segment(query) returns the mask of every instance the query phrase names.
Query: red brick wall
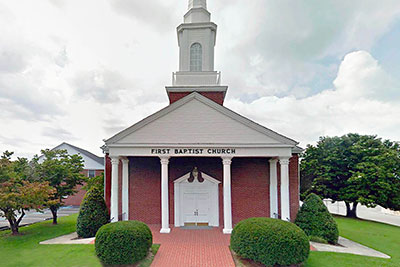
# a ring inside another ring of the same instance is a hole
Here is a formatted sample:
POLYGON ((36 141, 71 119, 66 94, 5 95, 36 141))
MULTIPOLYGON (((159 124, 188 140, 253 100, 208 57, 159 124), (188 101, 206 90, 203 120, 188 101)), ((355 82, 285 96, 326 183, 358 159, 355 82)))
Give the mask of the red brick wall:
POLYGON ((232 215, 233 225, 246 218, 253 217, 269 217, 270 213, 269 188, 269 163, 267 158, 234 158, 232 161, 232 186, 231 190, 232 198, 232 215))
POLYGON ((294 221, 296 217, 297 213, 299 209, 299 175, 298 170, 299 172, 299 162, 298 155, 296 154, 290 159, 289 166, 289 175, 290 197, 290 212, 291 220, 294 221))
MULTIPOLYGON (((222 92, 198 92, 202 95, 208 98, 221 105, 223 105, 224 99, 224 93, 222 92)), ((193 92, 170 92, 169 95, 170 104, 171 104, 188 95, 193 92)))
MULTIPOLYGON (((66 206, 80 206, 81 203, 86 192, 87 191, 82 189, 82 187, 85 185, 80 185, 76 186, 77 193, 71 196, 69 196, 63 201, 66 206)), ((102 172, 103 174, 103 170, 95 170, 95 176, 101 175, 102 172)), ((88 170, 83 170, 82 172, 86 177, 88 174, 88 170)))
MULTIPOLYGON (((269 163, 267 158, 233 158, 232 163, 232 217, 234 224, 245 218, 254 217, 269 217, 270 208, 269 205, 269 163)), ((161 224, 161 192, 160 175, 161 169, 159 157, 129 157, 129 171, 130 175, 129 180, 129 194, 130 198, 129 213, 130 220, 139 220, 149 224, 161 224)), ((223 181, 223 171, 222 160, 219 158, 196 158, 185 157, 181 158, 171 158, 169 165, 169 212, 170 224, 174 224, 174 190, 173 181, 190 171, 196 166, 203 172, 211 176, 220 181, 223 181)), ((298 200, 298 158, 296 154, 290 161, 289 168, 291 212, 292 219, 294 219, 299 207, 298 200)), ((111 164, 106 163, 106 201, 109 207, 110 195, 110 182, 111 172, 109 169, 111 164)), ((219 209, 220 225, 223 226, 223 186, 221 182, 219 185, 219 209)), ((122 170, 120 166, 120 183, 119 210, 121 214, 121 176, 122 170)), ((280 177, 279 164, 278 165, 278 178, 280 177)), ((280 191, 279 178, 278 180, 278 192, 280 191)), ((277 199, 281 200, 279 194, 277 199)), ((110 161, 106 157, 106 162, 110 161)))
POLYGON ((134 158, 130 158, 129 167, 129 171, 130 175, 129 180, 129 219, 142 221, 149 224, 161 224, 161 185, 160 181, 161 173, 160 159, 155 157, 136 157, 134 158))
POLYGON ((105 199, 106 205, 110 210, 111 186, 111 160, 108 154, 106 154, 105 157, 105 199))

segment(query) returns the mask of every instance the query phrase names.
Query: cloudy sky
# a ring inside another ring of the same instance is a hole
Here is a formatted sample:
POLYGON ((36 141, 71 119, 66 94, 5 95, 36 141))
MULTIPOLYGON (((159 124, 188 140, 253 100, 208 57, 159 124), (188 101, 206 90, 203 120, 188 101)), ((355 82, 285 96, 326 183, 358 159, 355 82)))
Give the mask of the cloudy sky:
MULTIPOLYGON (((11 150, 18 156, 30 157, 44 148, 51 148, 65 141, 101 155, 100 147, 105 139, 167 105, 168 101, 164 86, 171 84, 171 73, 178 69, 178 49, 175 31, 187 9, 188 0, 39 0, 0 0, 0 151, 11 150)), ((301 146, 316 142, 321 135, 341 135, 351 132, 371 134, 394 140, 400 140, 400 0, 375 0, 297 0, 208 0, 208 8, 218 28, 216 51, 216 70, 222 71, 222 83, 230 86, 224 105, 272 129, 299 141, 301 146)))

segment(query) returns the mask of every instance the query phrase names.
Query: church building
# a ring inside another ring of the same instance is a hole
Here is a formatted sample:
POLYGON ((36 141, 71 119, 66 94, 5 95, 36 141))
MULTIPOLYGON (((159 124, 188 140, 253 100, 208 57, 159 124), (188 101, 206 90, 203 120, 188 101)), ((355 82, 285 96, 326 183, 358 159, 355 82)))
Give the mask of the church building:
POLYGON ((217 25, 210 20, 210 13, 207 9, 206 0, 190 0, 188 10, 184 17, 184 22, 177 27, 179 51, 179 71, 173 73, 172 86, 166 86, 166 92, 171 103, 166 107, 106 140, 103 150, 106 155, 105 178, 105 196, 112 221, 125 220, 138 220, 150 224, 160 225, 160 233, 169 233, 174 227, 195 226, 221 227, 223 233, 230 234, 234 225, 245 218, 254 217, 269 217, 294 221, 299 207, 299 162, 298 155, 301 151, 297 142, 257 123, 225 107, 224 100, 229 86, 221 85, 221 73, 214 70, 214 48, 216 44, 217 25))

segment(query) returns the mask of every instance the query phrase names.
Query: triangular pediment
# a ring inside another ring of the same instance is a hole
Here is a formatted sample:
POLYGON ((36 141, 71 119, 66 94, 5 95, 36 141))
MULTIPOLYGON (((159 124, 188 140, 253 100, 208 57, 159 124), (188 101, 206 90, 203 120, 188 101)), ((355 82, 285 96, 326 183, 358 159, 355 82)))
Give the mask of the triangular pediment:
POLYGON ((193 93, 176 102, 123 131, 106 141, 106 144, 214 144, 269 144, 274 145, 279 144, 294 145, 298 143, 262 126, 212 101, 197 93, 193 93))

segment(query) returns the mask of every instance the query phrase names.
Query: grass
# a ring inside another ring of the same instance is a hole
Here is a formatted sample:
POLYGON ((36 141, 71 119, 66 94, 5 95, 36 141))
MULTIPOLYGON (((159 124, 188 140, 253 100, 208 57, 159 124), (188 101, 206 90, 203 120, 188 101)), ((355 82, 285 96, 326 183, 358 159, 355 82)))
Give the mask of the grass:
MULTIPOLYGON (((365 220, 353 219, 337 216, 335 219, 339 226, 340 235, 344 237, 387 254, 393 258, 389 259, 384 259, 373 257, 360 256, 351 254, 311 251, 308 260, 303 266, 308 267, 366 267, 400 266, 400 227, 365 220)), ((258 267, 260 265, 252 261, 242 259, 233 253, 233 256, 237 267, 258 267)))
POLYGON ((353 219, 337 216, 335 219, 339 226, 340 235, 344 237, 387 254, 393 258, 389 259, 384 259, 372 257, 359 256, 350 254, 323 252, 318 252, 312 251, 306 265, 308 267, 321 266, 328 267, 349 266, 353 267, 376 266, 400 266, 400 227, 365 220, 353 219))
MULTIPOLYGON (((9 231, 4 231, 0 232, 0 252, 1 266, 8 267, 30 266, 51 267, 55 266, 60 267, 66 266, 70 267, 77 266, 81 267, 88 266, 101 266, 101 265, 95 254, 94 245, 39 245, 39 242, 74 232, 76 223, 77 213, 69 216, 59 218, 59 225, 52 225, 51 221, 42 222, 20 228, 20 235, 16 236, 12 236, 9 231)), ((141 267, 146 267, 150 265, 160 245, 153 245, 149 256, 137 265, 141 267)))
MULTIPOLYGON (((16 266, 56 266, 60 267, 65 266, 101 266, 94 252, 94 245, 39 245, 39 242, 74 232, 76 222, 77 214, 66 217, 60 217, 58 225, 52 225, 50 221, 43 222, 20 228, 21 235, 17 236, 10 235, 10 231, 4 231, 0 232, 0 252, 1 266, 7 267, 16 266)), ((337 216, 335 219, 339 226, 340 235, 344 237, 380 251, 391 256, 391 259, 383 259, 371 257, 360 256, 349 254, 312 251, 308 260, 305 265, 307 267, 321 266, 328 267, 344 267, 349 266, 353 267, 376 266, 400 266, 400 227, 393 226, 385 224, 363 220, 346 218, 337 216)), ((159 245, 153 245, 149 256, 136 266, 145 267, 150 266, 154 256, 159 249, 159 245)))

